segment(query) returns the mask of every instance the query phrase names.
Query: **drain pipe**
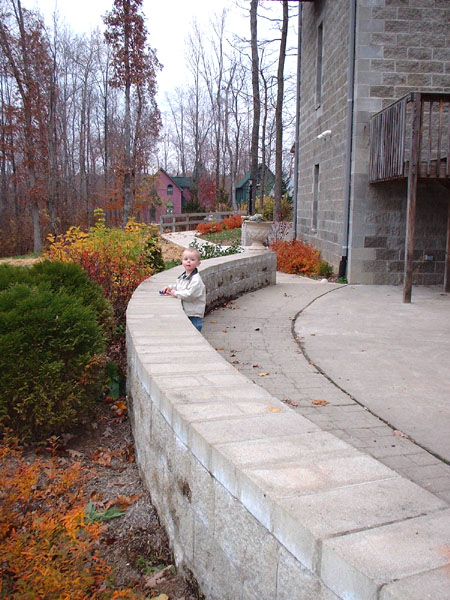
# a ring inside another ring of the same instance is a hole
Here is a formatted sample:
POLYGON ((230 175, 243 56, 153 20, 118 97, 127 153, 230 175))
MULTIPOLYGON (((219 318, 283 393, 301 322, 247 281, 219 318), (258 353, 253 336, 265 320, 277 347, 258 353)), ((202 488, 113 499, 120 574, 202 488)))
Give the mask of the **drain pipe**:
POLYGON ((347 271, 349 244, 350 221, 351 188, 352 182, 351 178, 352 158, 354 102, 355 57, 356 25, 356 18, 357 0, 350 0, 349 29, 349 56, 348 71, 346 129, 346 154, 345 161, 344 198, 344 213, 343 224, 344 228, 343 235, 342 254, 339 266, 338 277, 342 278, 346 277, 347 271))
POLYGON ((299 133, 300 125, 300 107, 301 71, 301 50, 302 28, 302 3, 299 3, 298 11, 298 44, 297 67, 296 98, 296 115, 295 130, 294 153, 294 185, 293 222, 293 239, 297 239, 298 229, 298 198, 299 176, 299 141, 300 137, 299 133))

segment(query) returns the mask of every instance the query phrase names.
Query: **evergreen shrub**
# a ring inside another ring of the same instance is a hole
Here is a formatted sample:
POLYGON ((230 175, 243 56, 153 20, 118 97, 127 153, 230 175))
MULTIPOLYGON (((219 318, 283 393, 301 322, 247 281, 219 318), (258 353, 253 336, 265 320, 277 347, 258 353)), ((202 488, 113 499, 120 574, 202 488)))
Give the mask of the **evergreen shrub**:
POLYGON ((82 299, 61 291, 56 292, 47 287, 17 283, 0 292, 0 429, 10 428, 21 440, 40 441, 69 430, 78 424, 89 414, 102 390, 105 359, 105 338, 94 309, 90 306, 85 306, 82 299))

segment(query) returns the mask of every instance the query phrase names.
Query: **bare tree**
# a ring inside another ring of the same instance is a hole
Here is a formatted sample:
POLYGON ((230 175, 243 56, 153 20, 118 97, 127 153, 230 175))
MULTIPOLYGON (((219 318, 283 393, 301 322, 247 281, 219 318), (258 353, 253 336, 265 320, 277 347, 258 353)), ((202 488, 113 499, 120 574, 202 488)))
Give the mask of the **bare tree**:
POLYGON ((281 221, 281 215, 282 174, 283 144, 282 140, 283 136, 283 110, 284 88, 284 70, 286 51, 288 24, 288 0, 283 0, 283 15, 278 65, 277 76, 277 97, 275 113, 276 119, 276 138, 275 161, 275 177, 274 200, 274 221, 281 221))
POLYGON ((144 19, 140 12, 143 0, 114 0, 113 10, 105 15, 104 20, 107 27, 104 37, 113 50, 113 58, 114 76, 110 81, 111 85, 124 89, 125 97, 124 144, 125 144, 123 177, 124 181, 123 187, 124 195, 123 226, 127 223, 130 212, 132 167, 131 162, 131 85, 142 87, 145 81, 147 85, 147 92, 153 102, 156 92, 156 72, 160 65, 157 59, 155 51, 147 46, 147 31, 144 24, 144 19))
POLYGON ((20 0, 9 0, 9 11, 5 6, 0 15, 0 46, 5 57, 5 65, 9 74, 14 80, 21 102, 20 115, 16 122, 18 129, 16 139, 21 146, 24 158, 22 165, 27 178, 29 205, 31 209, 33 229, 33 245, 35 253, 42 250, 42 237, 39 210, 40 205, 45 200, 43 191, 48 171, 47 145, 48 141, 48 102, 49 82, 51 75, 51 63, 47 44, 44 37, 43 24, 37 15, 22 8, 20 0))
POLYGON ((258 161, 260 117, 260 103, 259 80, 258 38, 257 35, 257 14, 258 0, 251 0, 250 13, 251 45, 251 59, 252 81, 253 103, 253 119, 251 139, 251 157, 250 176, 253 188, 250 191, 249 206, 249 213, 252 214, 254 209, 253 200, 253 189, 255 190, 258 178, 258 161))

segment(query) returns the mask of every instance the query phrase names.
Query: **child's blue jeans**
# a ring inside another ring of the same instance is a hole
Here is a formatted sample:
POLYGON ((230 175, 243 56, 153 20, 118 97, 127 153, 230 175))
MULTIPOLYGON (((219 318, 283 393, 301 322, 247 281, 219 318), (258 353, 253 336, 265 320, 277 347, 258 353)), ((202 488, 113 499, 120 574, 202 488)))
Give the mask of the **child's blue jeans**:
POLYGON ((189 319, 199 332, 201 332, 203 323, 203 318, 199 317, 192 316, 188 316, 189 319))

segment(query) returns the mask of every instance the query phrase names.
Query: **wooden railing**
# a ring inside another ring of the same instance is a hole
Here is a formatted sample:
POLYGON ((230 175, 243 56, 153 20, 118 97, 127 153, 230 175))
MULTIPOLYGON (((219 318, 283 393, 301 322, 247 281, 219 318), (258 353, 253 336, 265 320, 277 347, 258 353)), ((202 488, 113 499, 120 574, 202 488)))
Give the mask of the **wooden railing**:
POLYGON ((216 218, 224 218, 234 214, 246 214, 242 212, 225 211, 219 212, 210 213, 192 213, 170 214, 161 215, 159 224, 160 226, 160 232, 170 231, 174 232, 176 231, 195 230, 198 224, 205 222, 206 218, 212 215, 216 218))
POLYGON ((372 183, 408 177, 413 155, 417 156, 417 174, 419 178, 440 179, 448 179, 450 175, 450 93, 428 93, 412 92, 373 116, 370 121, 370 147, 369 180, 372 183), (413 114, 417 115, 418 131, 413 128, 413 114))

